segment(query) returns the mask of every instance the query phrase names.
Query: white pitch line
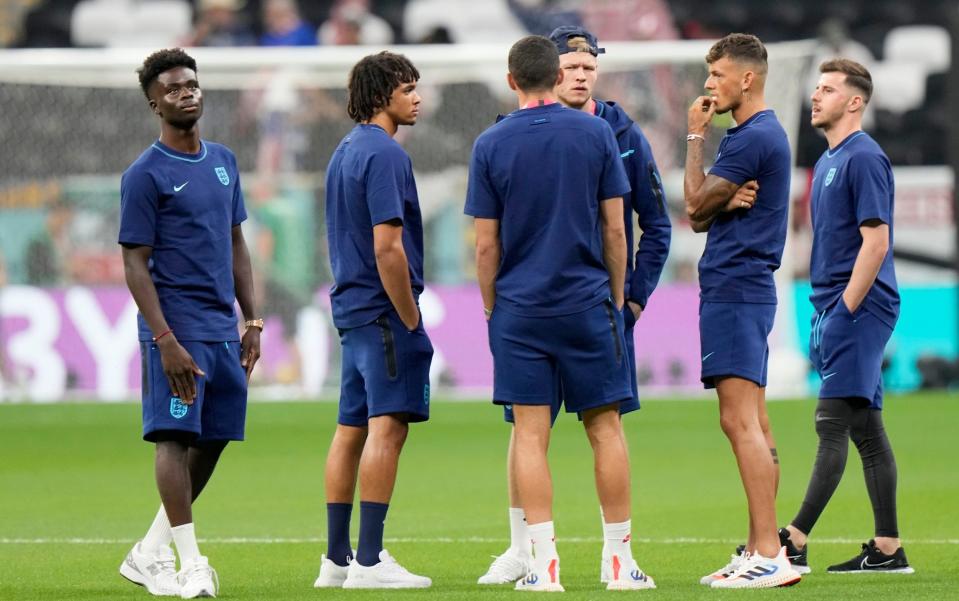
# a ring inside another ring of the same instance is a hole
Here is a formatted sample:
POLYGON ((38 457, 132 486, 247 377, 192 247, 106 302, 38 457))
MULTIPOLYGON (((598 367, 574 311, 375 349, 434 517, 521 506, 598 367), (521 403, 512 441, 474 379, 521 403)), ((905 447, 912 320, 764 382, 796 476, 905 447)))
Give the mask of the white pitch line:
MULTIPOLYGON (((131 538, 0 538, 0 545, 22 545, 57 544, 65 545, 131 544, 138 540, 131 538)), ((205 544, 311 544, 326 543, 327 539, 319 537, 286 538, 246 537, 227 537, 223 538, 202 538, 198 541, 205 544)), ((428 538, 411 537, 385 538, 386 543, 450 544, 455 543, 486 544, 504 544, 510 541, 506 538, 467 537, 463 538, 441 537, 428 538)), ((660 539, 634 538, 633 541, 644 544, 682 545, 687 544, 723 544, 734 545, 743 543, 738 539, 702 538, 679 537, 660 539)), ((959 539, 902 539, 905 545, 959 545, 959 539)), ((559 537, 560 543, 589 544, 598 544, 602 542, 600 538, 586 537, 559 537)), ((842 538, 813 539, 815 544, 860 544, 862 539, 842 538)))

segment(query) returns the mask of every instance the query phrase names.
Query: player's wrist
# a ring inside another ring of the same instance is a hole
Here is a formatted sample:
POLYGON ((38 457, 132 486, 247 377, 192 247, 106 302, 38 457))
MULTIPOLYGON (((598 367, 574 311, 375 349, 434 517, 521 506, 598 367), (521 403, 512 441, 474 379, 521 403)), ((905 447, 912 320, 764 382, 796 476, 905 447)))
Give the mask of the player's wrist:
POLYGON ((692 142, 696 141, 703 142, 705 141, 705 130, 699 131, 694 130, 690 129, 686 136, 686 142, 692 142))
POLYGON ((260 318, 254 319, 249 319, 244 322, 244 325, 246 329, 253 328, 257 328, 261 333, 264 328, 264 319, 260 318))

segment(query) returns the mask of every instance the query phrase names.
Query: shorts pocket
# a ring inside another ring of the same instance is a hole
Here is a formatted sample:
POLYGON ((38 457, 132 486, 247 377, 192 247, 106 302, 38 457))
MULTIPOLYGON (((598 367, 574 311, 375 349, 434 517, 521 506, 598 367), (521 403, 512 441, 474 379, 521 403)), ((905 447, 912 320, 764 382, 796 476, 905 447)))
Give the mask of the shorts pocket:
POLYGON ((381 332, 381 334, 388 377, 395 380, 398 374, 396 346, 393 332, 390 326, 388 317, 384 314, 379 317, 376 322, 381 332))
POLYGON ((622 361, 623 351, 621 341, 617 331, 615 315, 616 310, 611 301, 607 300, 604 304, 607 314, 609 326, 615 349, 617 362, 622 361))

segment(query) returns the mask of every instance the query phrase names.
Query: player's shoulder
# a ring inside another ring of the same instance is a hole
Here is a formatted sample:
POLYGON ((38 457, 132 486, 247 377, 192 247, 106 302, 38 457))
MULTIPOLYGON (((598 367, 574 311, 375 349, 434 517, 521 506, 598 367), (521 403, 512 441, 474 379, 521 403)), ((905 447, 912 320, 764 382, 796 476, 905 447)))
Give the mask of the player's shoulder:
POLYGON ((755 139, 786 140, 787 135, 785 130, 774 111, 770 108, 760 112, 737 129, 736 134, 755 139))
POLYGON ((644 138, 642 130, 622 106, 614 101, 608 101, 596 100, 596 115, 608 123, 613 130, 617 137, 627 132, 644 138))
POLYGON ((223 144, 217 142, 206 140, 202 140, 202 145, 204 146, 208 156, 212 158, 224 157, 228 158, 234 162, 236 161, 235 153, 230 148, 223 144))
POLYGON ((891 163, 886 154, 879 144, 868 134, 864 132, 858 132, 848 143, 848 160, 850 164, 858 166, 867 165, 877 165, 881 167, 891 169, 891 163))
POLYGON ((150 179, 159 167, 158 162, 163 156, 158 154, 153 144, 142 151, 140 155, 123 171, 121 178, 122 182, 127 183, 137 181, 144 181, 150 179))

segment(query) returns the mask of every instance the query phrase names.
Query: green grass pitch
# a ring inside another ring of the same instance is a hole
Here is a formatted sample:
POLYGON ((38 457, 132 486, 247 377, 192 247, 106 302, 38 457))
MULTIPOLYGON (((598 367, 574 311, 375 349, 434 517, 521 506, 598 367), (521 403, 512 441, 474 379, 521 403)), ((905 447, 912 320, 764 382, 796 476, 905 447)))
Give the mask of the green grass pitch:
MULTIPOLYGON (((959 471, 955 466, 959 399, 954 394, 888 397, 885 418, 899 464, 900 527, 915 575, 840 576, 824 574, 825 566, 851 557, 872 532, 872 519, 857 453, 851 449, 846 476, 814 533, 809 552, 814 572, 794 588, 751 593, 709 590, 697 584, 700 576, 723 564, 745 533, 745 503, 732 455, 719 427, 715 400, 647 401, 642 411, 626 418, 633 469, 633 547, 640 564, 657 582, 658 591, 607 593, 599 583, 600 518, 592 480, 591 454, 578 422, 564 415, 555 429, 550 456, 556 488, 554 514, 567 599, 601 599, 635 594, 662 600, 776 596, 793 599, 959 599, 959 501, 959 471)), ((507 587, 481 588, 474 584, 492 556, 505 548, 508 539, 504 469, 507 432, 499 411, 488 403, 434 402, 432 422, 412 426, 386 528, 387 546, 406 567, 434 578, 431 591, 371 592, 312 589, 320 555, 325 549, 325 514, 322 484, 323 461, 335 420, 334 403, 253 403, 249 408, 247 442, 230 445, 207 491, 194 507, 200 545, 218 571, 223 599, 504 599, 518 595, 507 587)), ((149 599, 148 592, 121 579, 116 569, 132 542, 144 533, 159 503, 152 476, 152 447, 140 440, 139 405, 0 405, 0 600, 149 599)), ((799 506, 814 457, 813 401, 771 402, 770 411, 783 468, 778 504, 780 524, 788 521, 799 506)))

